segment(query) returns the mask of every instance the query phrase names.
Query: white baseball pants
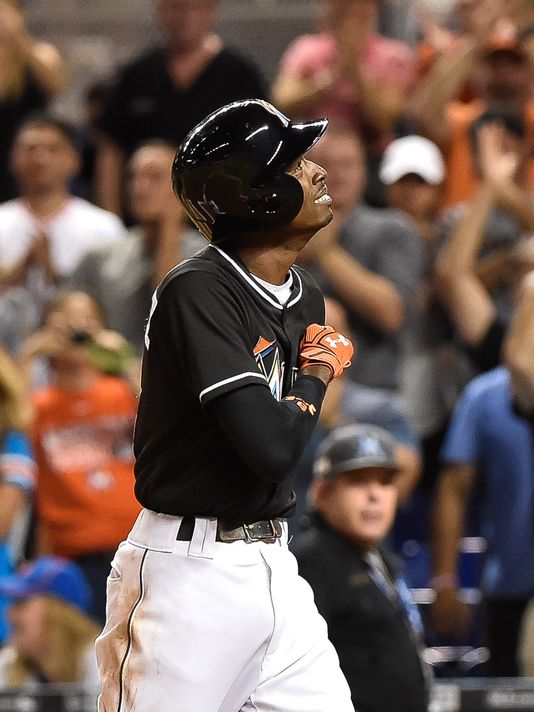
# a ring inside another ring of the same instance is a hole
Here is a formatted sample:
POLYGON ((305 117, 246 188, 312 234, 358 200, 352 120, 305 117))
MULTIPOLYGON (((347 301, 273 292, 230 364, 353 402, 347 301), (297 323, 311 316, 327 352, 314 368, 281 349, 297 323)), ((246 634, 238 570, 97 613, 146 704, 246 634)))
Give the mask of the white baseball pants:
POLYGON ((354 712, 347 683, 340 670, 337 655, 328 639, 326 625, 316 610, 310 586, 298 576, 296 560, 287 548, 287 537, 274 543, 237 541, 232 543, 216 542, 216 519, 197 518, 191 542, 175 541, 182 518, 142 511, 128 538, 117 550, 108 582, 107 622, 95 645, 102 687, 98 712, 332 712, 354 712))

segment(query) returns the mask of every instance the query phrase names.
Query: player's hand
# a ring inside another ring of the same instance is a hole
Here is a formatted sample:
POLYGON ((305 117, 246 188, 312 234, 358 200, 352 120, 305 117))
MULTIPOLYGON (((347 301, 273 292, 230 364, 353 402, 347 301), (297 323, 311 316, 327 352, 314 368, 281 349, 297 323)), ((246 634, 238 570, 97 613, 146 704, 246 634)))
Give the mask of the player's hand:
POLYGON ((457 589, 453 588, 446 588, 436 593, 436 598, 432 606, 432 616, 435 628, 437 633, 443 636, 457 639, 461 639, 467 636, 469 631, 471 616, 470 608, 467 604, 460 600, 457 589))
POLYGON ((301 370, 313 366, 321 366, 326 367, 330 370, 332 378, 339 377, 345 369, 349 367, 354 353, 354 348, 352 342, 333 328, 326 325, 313 324, 308 326, 300 345, 299 366, 301 370))

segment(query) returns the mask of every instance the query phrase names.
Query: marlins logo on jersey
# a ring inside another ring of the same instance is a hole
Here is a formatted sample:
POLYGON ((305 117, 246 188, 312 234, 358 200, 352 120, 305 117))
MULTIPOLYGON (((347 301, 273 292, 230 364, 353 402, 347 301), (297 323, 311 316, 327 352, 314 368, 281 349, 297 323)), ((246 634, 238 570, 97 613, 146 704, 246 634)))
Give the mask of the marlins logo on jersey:
POLYGON ((277 400, 281 400, 284 369, 284 363, 281 362, 279 349, 275 341, 270 341, 260 336, 253 352, 257 366, 266 379, 272 394, 277 400))

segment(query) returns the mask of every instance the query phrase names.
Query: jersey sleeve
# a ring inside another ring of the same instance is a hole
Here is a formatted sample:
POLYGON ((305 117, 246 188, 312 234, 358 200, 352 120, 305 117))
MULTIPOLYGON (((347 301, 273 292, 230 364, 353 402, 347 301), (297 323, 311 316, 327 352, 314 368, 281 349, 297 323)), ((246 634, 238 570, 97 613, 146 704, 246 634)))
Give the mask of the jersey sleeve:
POLYGON ((194 271, 182 274, 172 280, 160 294, 156 293, 151 316, 148 323, 145 344, 149 350, 158 349, 164 359, 173 359, 182 369, 184 378, 203 405, 223 394, 249 384, 264 384, 268 389, 268 383, 256 364, 253 352, 254 347, 248 326, 249 321, 246 307, 216 275, 208 272, 194 271))

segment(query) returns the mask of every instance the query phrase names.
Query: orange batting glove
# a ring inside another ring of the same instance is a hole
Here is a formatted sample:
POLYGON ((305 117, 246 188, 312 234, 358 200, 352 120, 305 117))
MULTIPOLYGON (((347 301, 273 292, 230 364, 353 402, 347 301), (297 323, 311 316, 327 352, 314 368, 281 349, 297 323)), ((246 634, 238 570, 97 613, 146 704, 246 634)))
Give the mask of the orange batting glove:
POLYGON ((300 345, 299 368, 314 365, 323 365, 329 367, 332 372, 334 378, 339 377, 351 364, 351 359, 354 353, 354 347, 350 340, 329 326, 325 325, 311 324, 306 330, 300 345))

